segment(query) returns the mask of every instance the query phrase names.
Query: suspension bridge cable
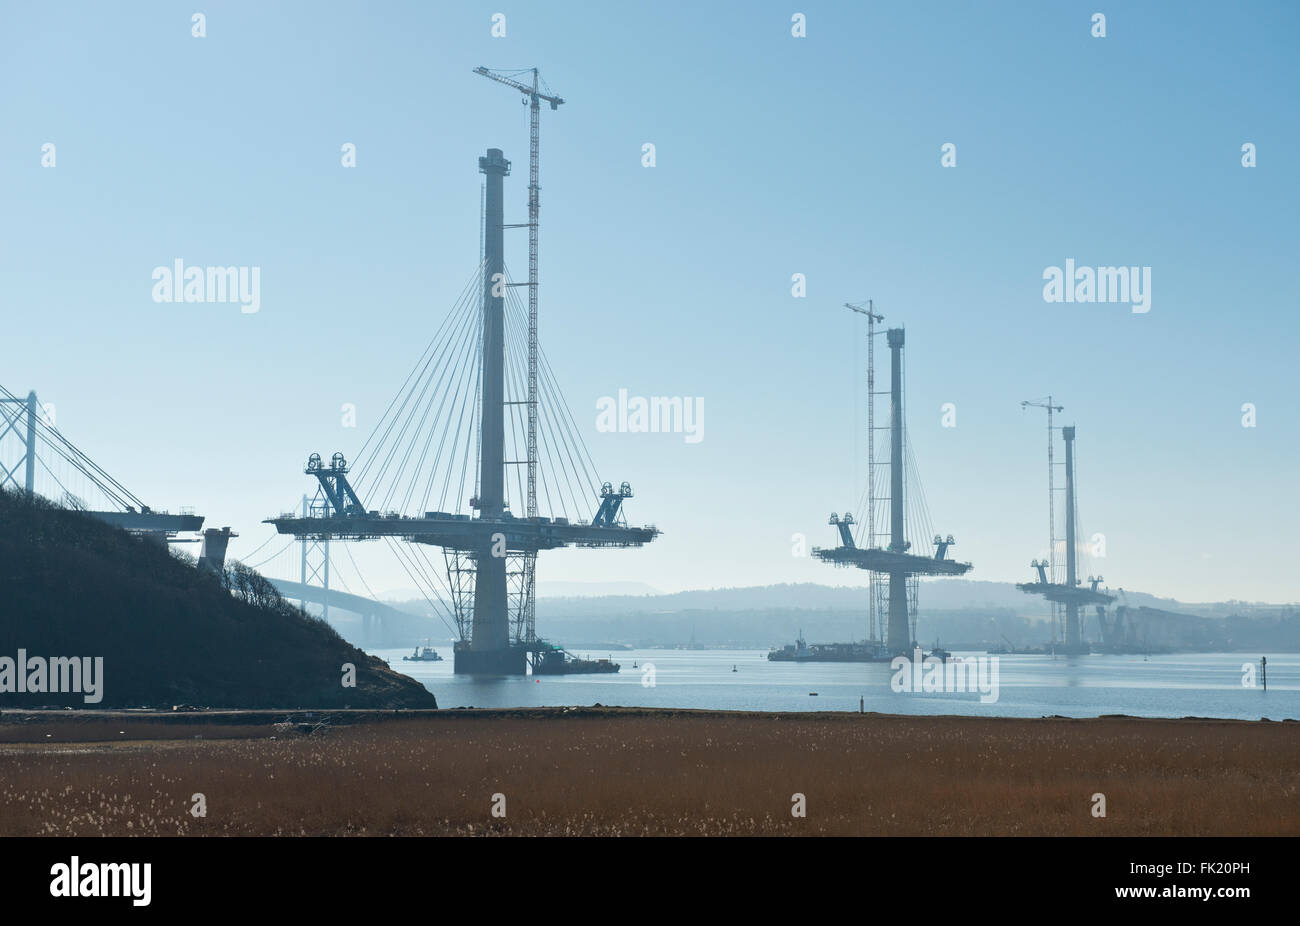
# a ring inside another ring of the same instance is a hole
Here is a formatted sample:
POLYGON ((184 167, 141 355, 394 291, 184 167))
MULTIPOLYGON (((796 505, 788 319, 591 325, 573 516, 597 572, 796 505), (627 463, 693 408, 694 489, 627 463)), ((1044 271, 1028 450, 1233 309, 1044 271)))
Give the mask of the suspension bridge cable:
MULTIPOLYGON (((415 377, 408 377, 409 385, 401 395, 401 403, 388 418, 383 434, 370 457, 362 460, 357 481, 358 485, 381 486, 386 472, 412 418, 405 410, 414 398, 418 387, 421 402, 429 386, 447 361, 451 347, 459 340, 462 329, 471 321, 470 302, 463 299, 461 303, 453 307, 442 330, 442 340, 437 342, 415 377), (380 460, 380 469, 377 475, 372 475, 371 460, 380 460), (391 433, 400 422, 402 427, 395 438, 391 433), (392 441, 387 454, 381 453, 391 437, 392 441)), ((382 419, 377 428, 385 425, 382 419)))
MULTIPOLYGON (((455 408, 460 396, 460 384, 468 374, 468 366, 465 361, 463 349, 472 338, 474 326, 472 315, 468 313, 450 357, 456 364, 449 362, 441 372, 432 396, 439 398, 436 412, 429 426, 429 435, 425 445, 431 442, 437 431, 438 422, 443 419, 444 411, 455 408), (457 384, 455 394, 450 388, 453 382, 457 384)), ((415 446, 428 418, 429 410, 433 408, 434 397, 431 397, 396 470, 385 500, 386 505, 404 478, 415 446)), ((409 496, 413 494, 415 481, 418 477, 424 454, 412 473, 405 504, 409 504, 409 496)), ((435 458, 432 469, 437 469, 439 459, 435 458)), ((449 424, 451 417, 449 413, 444 420, 449 424)))
POLYGON ((558 407, 560 420, 571 440, 575 442, 575 448, 587 485, 590 499, 596 497, 598 488, 602 481, 581 432, 563 396, 548 359, 543 354, 540 358, 543 374, 543 382, 548 394, 555 396, 552 405, 558 407))
MULTIPOLYGON (((571 496, 595 499, 601 481, 584 439, 559 386, 557 377, 540 343, 538 348, 539 412, 553 414, 554 434, 558 431, 565 439, 556 441, 555 451, 565 450, 568 463, 577 485, 581 485, 585 476, 586 491, 575 491, 575 483, 568 483, 571 496), (579 467, 583 473, 579 477, 579 467)), ((526 314, 521 300, 511 293, 509 303, 518 325, 526 330, 526 314)), ((585 505, 577 503, 578 513, 591 513, 591 501, 585 505)))
POLYGON ((447 610, 447 605, 436 594, 430 595, 431 585, 428 590, 418 568, 413 571, 405 558, 401 543, 386 537, 389 547, 396 555, 400 565, 415 584, 417 589, 421 595, 431 607, 435 616, 444 623, 448 630, 452 632, 455 637, 459 638, 460 634, 458 629, 449 624, 443 614, 447 610))
POLYGON ((259 570, 262 566, 278 557, 289 549, 297 540, 291 537, 286 545, 272 555, 265 558, 256 564, 247 564, 249 569, 259 570))
MULTIPOLYGON (((461 402, 461 391, 465 391, 468 401, 468 383, 473 374, 471 354, 469 359, 462 355, 455 369, 440 384, 442 400, 430 425, 428 435, 419 458, 411 472, 406 495, 403 502, 403 509, 408 510, 434 437, 438 432, 438 421, 444 422, 435 456, 429 469, 431 481, 439 468, 447 437, 450 432, 453 417, 458 411, 463 416, 467 402, 461 402), (455 389, 453 394, 450 388, 454 383, 455 389)), ((473 335, 473 318, 467 318, 465 335, 461 340, 461 346, 466 345, 473 335)), ((430 491, 426 488, 426 499, 430 491)))
POLYGON ((266 540, 247 554, 240 558, 245 559, 250 558, 258 553, 263 548, 273 540, 280 535, 274 530, 266 540))
MULTIPOLYGON (((475 412, 470 402, 469 385, 472 379, 475 384, 475 393, 477 397, 477 378, 474 372, 474 364, 470 363, 463 380, 457 384, 457 394, 464 385, 466 394, 466 401, 459 403, 459 410, 453 427, 452 415, 448 415, 435 453, 434 464, 428 468, 428 476, 421 501, 421 509, 428 505, 438 475, 444 449, 448 451, 447 463, 443 471, 443 489, 440 499, 439 510, 444 508, 450 479, 455 470, 455 448, 467 415, 472 419, 475 412), (452 441, 451 446, 446 446, 449 435, 452 441)), ((413 489, 424 463, 424 454, 412 474, 411 489, 413 489)))
MULTIPOLYGON (((475 363, 475 388, 473 402, 466 424, 464 453, 462 458, 461 473, 458 491, 458 501, 455 507, 458 512, 466 497, 466 482, 471 454, 476 450, 476 444, 474 440, 476 415, 481 399, 481 386, 482 374, 480 356, 476 352, 475 363)), ((445 509, 452 470, 449 466, 440 501, 440 508, 445 509)))
MULTIPOLYGON (((431 374, 423 381, 418 404, 423 404, 430 388, 436 378, 440 385, 445 379, 455 355, 453 351, 454 346, 464 341, 466 336, 472 327, 472 313, 466 311, 460 325, 443 346, 439 359, 431 374)), ((406 462, 400 463, 392 484, 385 483, 386 475, 396 454, 403 446, 406 436, 414 417, 414 408, 411 414, 402 415, 402 425, 382 463, 380 471, 373 479, 372 487, 382 487, 388 485, 382 507, 387 507, 391 499, 394 484, 401 478, 401 471, 406 462)), ((404 455, 404 461, 409 458, 409 445, 404 455)), ((404 401, 399 415, 408 403, 404 401)), ((443 392, 444 403, 447 395, 443 392)))
MULTIPOLYGON (((455 385, 455 392, 449 396, 449 388, 443 390, 443 398, 433 419, 429 424, 428 433, 418 459, 412 469, 400 510, 409 512, 409 507, 434 438, 438 433, 438 421, 443 419, 443 428, 435 455, 429 470, 430 474, 437 472, 453 417, 458 408, 463 413, 465 404, 460 401, 461 391, 473 374, 469 363, 461 363, 451 376, 446 386, 455 385), (448 409, 449 413, 443 418, 443 409, 448 409)), ((429 411, 427 407, 416 433, 416 439, 429 411)), ((404 461, 401 472, 405 473, 406 461, 404 461)), ((408 450, 407 461, 410 455, 408 450)))
POLYGON ((353 567, 354 571, 371 600, 379 600, 369 586, 351 553, 349 544, 344 543, 343 547, 353 567))
POLYGON ((365 441, 356 453, 356 458, 362 465, 358 472, 364 472, 365 451, 383 426, 394 406, 405 393, 411 381, 427 364, 429 358, 438 344, 445 328, 453 324, 458 308, 468 293, 482 279, 482 263, 454 303, 452 308, 443 319, 414 367, 365 441))

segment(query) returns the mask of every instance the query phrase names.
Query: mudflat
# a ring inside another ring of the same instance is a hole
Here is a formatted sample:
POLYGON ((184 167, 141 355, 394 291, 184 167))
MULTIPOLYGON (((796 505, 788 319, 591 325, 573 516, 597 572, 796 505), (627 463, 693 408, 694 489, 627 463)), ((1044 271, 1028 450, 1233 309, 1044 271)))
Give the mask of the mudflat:
POLYGON ((850 713, 754 713, 587 707, 502 710, 152 713, 87 711, 5 712, 0 718, 0 835, 1173 835, 1300 835, 1300 723, 1201 719, 912 717, 850 713))

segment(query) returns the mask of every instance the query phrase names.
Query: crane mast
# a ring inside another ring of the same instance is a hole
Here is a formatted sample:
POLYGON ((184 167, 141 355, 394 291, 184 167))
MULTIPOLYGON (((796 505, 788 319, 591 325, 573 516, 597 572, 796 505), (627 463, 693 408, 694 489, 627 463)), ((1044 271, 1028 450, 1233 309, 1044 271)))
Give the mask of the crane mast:
MULTIPOLYGON (((538 376, 538 239, 540 200, 539 195, 540 103, 545 100, 553 111, 565 102, 562 98, 541 92, 539 69, 531 68, 531 85, 523 83, 504 73, 493 71, 485 67, 476 67, 475 73, 521 92, 529 109, 530 148, 527 227, 529 236, 527 387, 526 413, 527 419, 527 490, 526 513, 529 518, 537 518, 537 432, 538 410, 537 398, 538 376)), ((525 564, 526 638, 533 640, 535 615, 534 578, 534 561, 530 556, 525 564)))
POLYGON ((544 99, 554 111, 564 102, 562 98, 541 92, 539 69, 531 68, 531 85, 523 83, 506 74, 493 71, 485 67, 477 67, 474 72, 518 91, 525 96, 524 102, 529 105, 530 145, 530 178, 528 193, 529 265, 528 292, 528 386, 527 409, 527 517, 537 517, 536 481, 537 477, 537 441, 538 321, 538 241, 540 198, 539 193, 540 103, 544 99))
MULTIPOLYGON (((1063 410, 1063 406, 1053 406, 1052 396, 1048 395, 1044 401, 1025 400, 1020 403, 1022 408, 1037 407, 1045 409, 1047 416, 1047 449, 1049 500, 1049 528, 1048 581, 1054 584, 1058 582, 1058 576, 1055 529, 1054 448, 1053 429, 1053 414, 1063 410)), ((1052 642, 1056 643, 1057 633, 1057 626, 1060 620, 1060 606, 1053 603, 1052 642)))
MULTIPOLYGON (((867 300, 865 305, 845 303, 844 306, 854 312, 867 317, 868 330, 867 339, 868 350, 867 369, 867 399, 868 485, 867 548, 876 548, 875 491, 875 477, 874 374, 874 347, 875 323, 883 320, 884 316, 874 312, 874 300, 867 300)), ((874 642, 884 638, 879 629, 882 598, 881 584, 876 573, 869 572, 869 639, 874 642)))

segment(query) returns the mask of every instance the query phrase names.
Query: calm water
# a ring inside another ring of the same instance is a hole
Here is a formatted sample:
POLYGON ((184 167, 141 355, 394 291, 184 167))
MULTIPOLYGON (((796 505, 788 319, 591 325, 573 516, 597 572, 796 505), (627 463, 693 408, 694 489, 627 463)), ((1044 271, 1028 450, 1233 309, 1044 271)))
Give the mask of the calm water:
POLYGON ((1227 654, 1062 657, 1014 655, 998 657, 998 701, 982 704, 978 693, 894 693, 889 684, 894 673, 887 664, 768 663, 765 651, 709 650, 635 650, 612 653, 578 650, 574 654, 594 658, 610 656, 623 667, 618 674, 483 679, 453 675, 450 645, 439 648, 443 663, 403 662, 410 649, 373 651, 395 669, 420 681, 436 695, 440 707, 508 707, 574 705, 641 706, 762 711, 820 710, 857 711, 862 697, 867 711, 907 714, 955 714, 1032 717, 1054 714, 1075 717, 1120 714, 1157 717, 1192 716, 1249 719, 1300 719, 1300 653, 1268 656, 1268 690, 1242 687, 1243 662, 1258 666, 1258 656, 1227 654), (654 665, 654 686, 642 684, 647 664, 654 665))

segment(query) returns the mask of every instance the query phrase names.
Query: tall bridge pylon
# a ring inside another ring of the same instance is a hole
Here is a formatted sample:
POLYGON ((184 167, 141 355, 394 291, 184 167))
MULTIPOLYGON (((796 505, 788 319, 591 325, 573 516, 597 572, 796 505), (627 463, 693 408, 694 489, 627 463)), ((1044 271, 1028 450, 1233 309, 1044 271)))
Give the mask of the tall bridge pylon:
POLYGON ((508 675, 525 673, 529 659, 555 649, 537 637, 533 620, 535 588, 532 565, 539 552, 564 547, 635 547, 654 541, 658 528, 629 526, 623 507, 632 487, 600 481, 577 424, 564 401, 553 371, 535 341, 535 325, 513 292, 504 256, 504 182, 511 168, 501 149, 489 148, 478 164, 485 177, 483 262, 356 457, 361 461, 356 471, 339 452, 326 465, 318 454, 311 455, 305 472, 316 479, 328 507, 305 517, 293 512, 268 520, 280 534, 334 541, 383 540, 432 604, 453 614, 459 638, 454 648, 457 673, 508 675), (443 549, 441 568, 424 552, 429 546, 443 549), (528 513, 518 517, 511 509, 511 492, 528 513), (533 495, 551 511, 550 517, 534 512, 533 495), (524 481, 528 471, 536 472, 535 487, 524 481))
POLYGON ((870 572, 871 643, 878 645, 885 656, 910 654, 917 641, 916 622, 919 576, 958 576, 968 572, 973 565, 948 559, 948 550, 955 542, 952 536, 933 535, 934 554, 930 557, 912 552, 914 546, 929 540, 931 527, 914 456, 906 439, 903 356, 905 329, 895 328, 885 331, 891 358, 889 424, 878 429, 888 431, 888 467, 877 463, 874 404, 878 396, 874 388, 874 343, 877 322, 884 320, 869 301, 866 306, 845 304, 850 309, 868 318, 868 475, 865 493, 868 516, 856 539, 848 525, 855 525, 851 512, 830 515, 830 524, 838 528, 840 544, 833 548, 814 548, 813 555, 836 566, 853 566, 870 572), (878 638, 877 618, 885 619, 884 640, 878 638))
MULTIPOLYGON (((1091 645, 1083 638, 1080 606, 1095 606, 1103 644, 1111 645, 1112 627, 1107 618, 1106 608, 1116 597, 1098 589, 1104 577, 1089 575, 1085 587, 1079 579, 1075 458, 1076 426, 1061 427, 1065 453, 1065 537, 1065 581, 1058 581, 1054 529, 1049 528, 1051 550, 1048 559, 1031 561, 1031 567, 1037 572, 1037 581, 1017 584, 1017 588, 1027 593, 1042 595, 1053 607, 1053 639, 1056 639, 1055 620, 1058 609, 1064 609, 1064 629, 1062 642, 1054 644, 1054 651, 1063 654, 1085 654, 1091 651, 1091 645)), ((1055 524, 1055 501, 1053 485, 1053 448, 1052 411, 1062 411, 1062 406, 1053 406, 1049 395, 1045 405, 1037 402, 1022 402, 1022 407, 1032 406, 1046 407, 1048 414, 1049 493, 1052 504, 1049 514, 1049 524, 1055 524)))

